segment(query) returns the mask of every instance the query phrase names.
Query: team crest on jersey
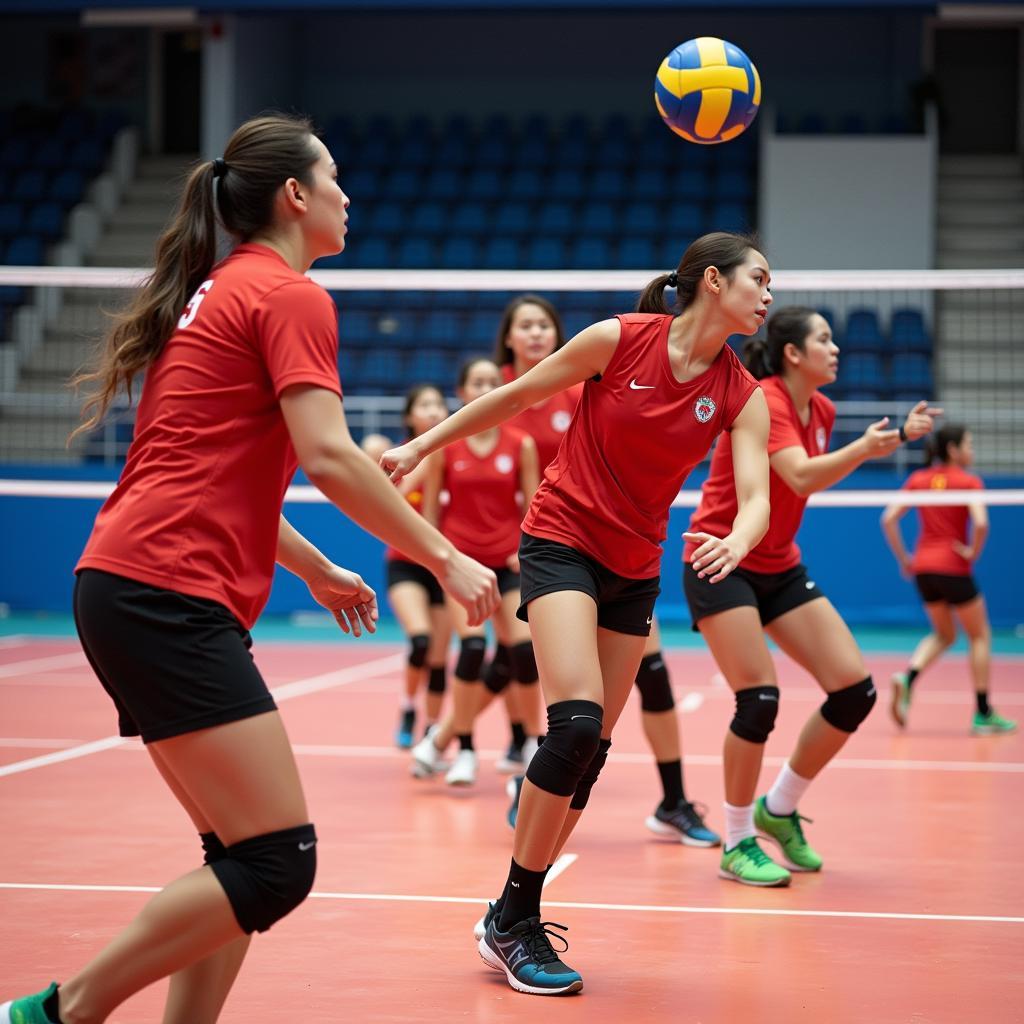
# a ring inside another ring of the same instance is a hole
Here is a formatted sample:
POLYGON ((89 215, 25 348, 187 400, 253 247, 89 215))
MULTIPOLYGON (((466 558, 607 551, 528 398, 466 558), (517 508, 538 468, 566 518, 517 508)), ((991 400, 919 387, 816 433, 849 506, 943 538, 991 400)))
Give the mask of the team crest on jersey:
POLYGON ((716 411, 716 405, 712 397, 703 394, 696 401, 694 407, 694 412, 697 419, 700 423, 708 423, 716 411))
POLYGON ((563 433, 568 429, 571 421, 571 414, 564 410, 559 410, 554 412, 551 418, 551 426, 556 432, 563 433))
POLYGON ((503 453, 498 455, 495 459, 494 465, 498 472, 505 474, 511 473, 514 467, 514 463, 512 458, 507 454, 503 453))
POLYGON ((816 431, 816 440, 819 453, 820 452, 824 452, 826 447, 826 432, 824 427, 819 426, 816 431))

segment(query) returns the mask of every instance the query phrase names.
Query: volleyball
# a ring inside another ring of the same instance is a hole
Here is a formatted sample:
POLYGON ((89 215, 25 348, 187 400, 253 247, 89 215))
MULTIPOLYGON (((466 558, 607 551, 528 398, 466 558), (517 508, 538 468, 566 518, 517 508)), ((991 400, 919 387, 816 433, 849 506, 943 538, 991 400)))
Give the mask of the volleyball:
POLYGON ((662 118, 671 130, 691 143, 716 144, 737 138, 756 117, 761 98, 761 83, 756 67, 742 50, 727 41, 714 37, 699 37, 680 44, 661 63, 655 79, 655 103, 662 118))

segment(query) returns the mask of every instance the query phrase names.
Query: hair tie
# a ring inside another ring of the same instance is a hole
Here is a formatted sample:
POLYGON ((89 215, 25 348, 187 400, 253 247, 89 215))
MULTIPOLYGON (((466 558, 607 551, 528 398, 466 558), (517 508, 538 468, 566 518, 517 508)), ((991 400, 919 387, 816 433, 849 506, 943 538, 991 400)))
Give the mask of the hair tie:
POLYGON ((667 282, 666 283, 668 288, 676 289, 678 285, 678 278, 676 270, 669 273, 667 282))
POLYGON ((228 170, 228 166, 222 157, 217 157, 212 161, 213 167, 213 175, 215 179, 223 177, 228 170))

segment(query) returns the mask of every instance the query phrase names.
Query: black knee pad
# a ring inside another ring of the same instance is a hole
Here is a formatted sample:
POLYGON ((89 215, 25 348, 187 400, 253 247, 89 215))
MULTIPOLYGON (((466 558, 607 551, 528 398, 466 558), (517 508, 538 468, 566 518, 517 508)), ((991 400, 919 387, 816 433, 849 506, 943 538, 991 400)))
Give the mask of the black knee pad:
POLYGON ((254 931, 263 932, 302 903, 311 890, 316 870, 316 836, 312 823, 250 838, 225 848, 225 857, 212 863, 211 867, 225 891, 240 926, 248 935, 254 931))
POLYGON ((548 708, 548 731, 544 742, 531 759, 526 777, 541 790, 564 797, 574 795, 582 777, 599 749, 603 710, 599 704, 582 699, 557 702, 548 708))
POLYGON ((835 728, 852 734, 867 717, 877 700, 877 694, 872 677, 869 676, 862 681, 829 694, 820 709, 823 718, 835 728))
POLYGON ((536 683, 538 679, 538 672, 535 654, 532 642, 526 641, 513 646, 510 651, 513 670, 513 676, 521 685, 530 685, 536 683))
POLYGON ((429 693, 440 694, 444 694, 446 690, 446 667, 442 665, 430 667, 427 688, 429 693))
POLYGON ((731 731, 742 739, 759 744, 764 744, 774 727, 779 705, 779 689, 775 686, 762 686, 744 689, 736 692, 736 712, 730 724, 731 731))
POLYGON ((582 776, 570 803, 570 808, 576 810, 583 810, 588 803, 591 791, 607 759, 608 752, 611 745, 611 739, 601 739, 598 750, 582 776))
POLYGON ((223 859, 227 856, 226 849, 215 833, 211 832, 200 833, 200 838, 204 854, 204 864, 209 865, 223 859))
POLYGON ((640 693, 642 711, 650 713, 659 713, 673 710, 675 706, 674 698, 667 669, 661 651, 643 657, 635 681, 640 693))
POLYGON ((430 636, 423 633, 410 637, 410 651, 408 657, 408 663, 410 667, 421 668, 425 665, 430 644, 430 636))
POLYGON ((475 682, 479 680, 486 649, 486 641, 484 637, 478 636, 473 636, 462 639, 459 656, 455 668, 455 676, 459 679, 466 682, 475 682))
POLYGON ((483 673, 483 681, 488 690, 495 695, 501 694, 509 683, 512 677, 512 668, 511 649, 499 643, 496 647, 493 658, 483 673))

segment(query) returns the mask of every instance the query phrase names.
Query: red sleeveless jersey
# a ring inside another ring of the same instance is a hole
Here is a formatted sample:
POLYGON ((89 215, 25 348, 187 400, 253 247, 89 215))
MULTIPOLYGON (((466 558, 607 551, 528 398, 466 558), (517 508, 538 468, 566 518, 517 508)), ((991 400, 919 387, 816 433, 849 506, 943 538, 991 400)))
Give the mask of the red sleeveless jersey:
MULTIPOLYGON (((423 515, 423 493, 422 486, 418 486, 402 494, 409 505, 419 514, 423 515)), ((386 550, 386 561, 394 561, 415 562, 415 560, 393 547, 388 546, 386 550)))
POLYGON ((177 328, 147 372, 136 417, 134 438, 118 486, 102 507, 77 568, 99 569, 151 585, 217 601, 227 607, 247 629, 256 620, 269 595, 275 563, 282 499, 298 464, 278 401, 283 390, 294 383, 312 384, 341 394, 337 365, 337 311, 328 293, 263 245, 242 244, 212 270, 183 311, 177 328))
POLYGON ((522 513, 519 501, 522 435, 503 424, 500 428, 497 444, 485 455, 477 455, 470 447, 467 439, 456 441, 444 449, 444 466, 443 485, 449 496, 448 504, 441 509, 441 531, 458 549, 489 568, 503 567, 518 548, 522 513))
MULTIPOLYGON (((788 390, 780 376, 770 376, 760 381, 770 413, 769 456, 788 447, 803 447, 810 458, 827 452, 836 413, 833 403, 817 391, 811 397, 808 425, 803 425, 788 390)), ((766 535, 741 563, 741 568, 758 573, 779 573, 800 564, 800 550, 795 541, 807 500, 794 492, 775 471, 770 470, 770 521, 766 535)), ((726 435, 720 439, 713 456, 709 475, 703 486, 700 503, 691 520, 690 529, 723 538, 729 534, 738 509, 730 438, 726 435)), ((697 545, 688 542, 684 550, 684 561, 690 563, 697 545)))
POLYGON ((674 317, 660 314, 620 314, 621 337, 604 374, 585 383, 582 399, 555 460, 546 473, 524 521, 523 530, 530 535, 555 540, 584 552, 612 571, 627 578, 642 579, 658 576, 670 507, 687 475, 706 455, 718 433, 730 427, 758 384, 726 346, 707 370, 694 379, 681 384, 672 373, 668 352, 668 333, 674 317))
MULTIPOLYGON (((562 392, 558 393, 523 411, 507 422, 508 426, 530 436, 537 446, 539 467, 542 474, 554 459, 572 419, 583 391, 583 384, 576 384, 562 392)), ((501 368, 506 384, 516 378, 513 364, 506 364, 501 368)))
MULTIPOLYGON (((965 506, 919 506, 917 510, 922 528, 912 559, 912 571, 916 574, 932 574, 966 576, 972 573, 971 564, 954 550, 953 541, 968 544, 969 509, 965 506)), ((941 464, 915 471, 906 482, 903 488, 911 490, 982 490, 984 485, 981 479, 957 466, 941 464)))

